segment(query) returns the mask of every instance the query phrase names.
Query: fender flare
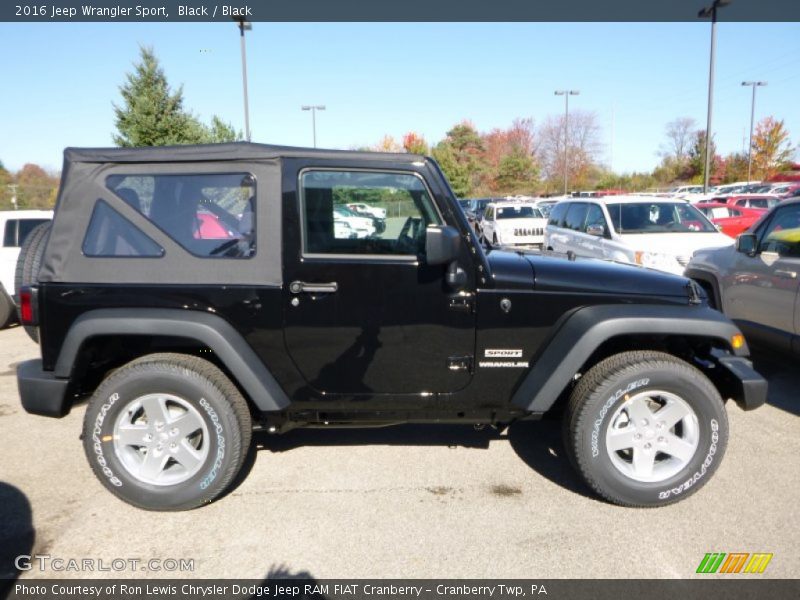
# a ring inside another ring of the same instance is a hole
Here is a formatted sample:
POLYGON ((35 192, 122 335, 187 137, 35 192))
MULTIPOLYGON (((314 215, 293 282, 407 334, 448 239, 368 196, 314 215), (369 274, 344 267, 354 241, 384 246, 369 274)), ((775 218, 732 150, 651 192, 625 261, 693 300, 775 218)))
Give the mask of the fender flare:
MULTIPOLYGON (((705 305, 697 306, 662 305, 598 305, 578 309, 565 319, 548 342, 535 357, 533 366, 517 388, 512 398, 513 405, 535 413, 543 413, 550 408, 575 375, 600 345, 612 338, 622 335, 648 334, 699 337, 716 339, 726 347, 730 347, 732 336, 740 333, 739 329, 721 313, 705 305)), ((749 356, 749 351, 746 344, 733 352, 738 356, 749 356)))
POLYGON ((210 313, 172 309, 98 309, 82 314, 72 325, 61 348, 53 374, 58 378, 69 379, 81 348, 86 341, 96 336, 131 335, 152 335, 176 337, 198 341, 212 350, 261 411, 278 411, 287 408, 290 402, 286 394, 252 348, 232 325, 219 316, 210 313))
POLYGON ((723 312, 722 298, 719 283, 716 277, 711 273, 701 269, 691 268, 687 268, 684 274, 687 278, 706 283, 711 286, 711 288, 715 305, 720 312, 723 312))

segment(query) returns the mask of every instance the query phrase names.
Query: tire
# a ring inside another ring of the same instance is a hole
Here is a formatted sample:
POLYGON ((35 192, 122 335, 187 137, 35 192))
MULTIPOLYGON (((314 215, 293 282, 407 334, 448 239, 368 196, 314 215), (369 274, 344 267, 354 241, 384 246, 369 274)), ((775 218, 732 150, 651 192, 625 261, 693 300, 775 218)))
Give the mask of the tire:
POLYGON ((0 329, 7 328, 14 319, 16 315, 16 311, 14 302, 7 294, 0 284, 0 329))
MULTIPOLYGON (((18 295, 21 287, 31 285, 37 282, 45 249, 49 238, 51 222, 40 224, 31 230, 21 248, 16 267, 15 276, 15 289, 18 295)), ((23 326, 26 332, 34 342, 39 342, 38 327, 23 326)), ((17 306, 17 316, 21 323, 21 316, 17 306)))
POLYGON ((249 448, 252 430, 250 413, 246 402, 237 388, 215 365, 198 357, 167 353, 144 356, 115 371, 102 382, 88 403, 83 426, 83 443, 87 458, 95 474, 104 486, 123 501, 146 510, 170 511, 189 510, 211 502, 226 490, 241 468, 249 448), (147 462, 151 452, 155 462, 147 462))
POLYGON ((617 354, 600 362, 581 377, 569 400, 564 422, 565 445, 569 458, 580 475, 595 492, 614 504, 633 507, 657 507, 677 502, 696 492, 711 478, 723 458, 729 434, 727 416, 722 399, 713 384, 698 369, 669 354, 651 351, 637 351, 617 354))

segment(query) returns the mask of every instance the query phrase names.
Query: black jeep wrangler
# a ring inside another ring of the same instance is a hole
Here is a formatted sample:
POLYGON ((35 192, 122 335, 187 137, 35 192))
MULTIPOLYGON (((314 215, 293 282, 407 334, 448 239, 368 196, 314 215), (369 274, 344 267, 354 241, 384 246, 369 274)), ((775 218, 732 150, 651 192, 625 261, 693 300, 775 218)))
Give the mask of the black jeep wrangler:
POLYGON ((728 319, 707 305, 704 292, 690 280, 637 267, 598 261, 481 248, 436 162, 416 155, 313 150, 241 143, 218 145, 136 149, 67 149, 54 222, 23 250, 26 283, 20 294, 22 322, 40 342, 42 358, 17 367, 22 406, 30 413, 59 417, 88 395, 82 439, 89 462, 103 485, 125 501, 145 509, 182 510, 209 503, 227 488, 243 464, 254 427, 277 433, 296 427, 379 426, 412 422, 504 425, 553 413, 563 419, 566 450, 588 485, 609 501, 628 506, 660 506, 696 492, 719 466, 729 434, 724 402, 731 398, 748 410, 766 402, 766 382, 752 369, 744 337, 728 319), (377 209, 384 226, 344 208, 350 203, 377 209))

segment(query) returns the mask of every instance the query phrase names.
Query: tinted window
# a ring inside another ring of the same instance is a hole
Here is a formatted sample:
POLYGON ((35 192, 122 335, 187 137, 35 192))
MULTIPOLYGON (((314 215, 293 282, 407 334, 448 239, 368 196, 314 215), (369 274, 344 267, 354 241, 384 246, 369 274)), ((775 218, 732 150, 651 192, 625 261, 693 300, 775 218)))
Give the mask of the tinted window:
POLYGON ((163 249, 105 202, 100 199, 96 204, 85 236, 82 249, 85 256, 98 257, 158 257, 163 255, 163 249))
POLYGON ((583 228, 588 206, 584 203, 574 203, 569 208, 564 219, 564 228, 578 231, 583 228))
POLYGON ((569 203, 559 203, 554 205, 550 213, 550 217, 548 223, 550 225, 561 227, 563 223, 563 219, 567 210, 569 207, 569 203))
POLYGON ((601 207, 599 205, 591 204, 588 209, 586 219, 586 230, 588 231, 589 227, 602 227, 604 236, 608 232, 607 223, 601 207))
POLYGON ((692 205, 684 203, 652 202, 608 204, 607 208, 613 225, 617 232, 626 234, 640 233, 701 232, 705 233, 717 231, 704 215, 692 205))
POLYGON ((542 218, 541 212, 537 208, 529 206, 506 206, 497 208, 497 219, 530 218, 542 218))
POLYGON ((305 252, 323 254, 416 255, 424 253, 427 226, 441 222, 422 179, 414 175, 386 172, 344 171, 306 171, 301 176, 301 192, 304 219, 303 230, 305 252), (360 202, 371 207, 385 210, 386 218, 353 213, 346 205, 360 202))
POLYGON ((216 258, 248 258, 255 254, 256 245, 255 224, 256 209, 255 194, 255 181, 251 175, 244 173, 217 174, 147 175, 110 176, 107 180, 107 185, 116 195, 145 216, 185 249, 196 256, 216 258))
POLYGON ((3 238, 3 247, 21 247, 24 243, 26 238, 35 227, 43 223, 49 222, 49 219, 11 219, 6 221, 3 238))
POLYGON ((3 239, 3 247, 13 247, 17 246, 17 232, 18 220, 8 220, 5 224, 4 234, 3 239))
POLYGON ((772 252, 783 256, 800 257, 800 205, 791 205, 776 211, 768 225, 759 246, 760 252, 772 252))

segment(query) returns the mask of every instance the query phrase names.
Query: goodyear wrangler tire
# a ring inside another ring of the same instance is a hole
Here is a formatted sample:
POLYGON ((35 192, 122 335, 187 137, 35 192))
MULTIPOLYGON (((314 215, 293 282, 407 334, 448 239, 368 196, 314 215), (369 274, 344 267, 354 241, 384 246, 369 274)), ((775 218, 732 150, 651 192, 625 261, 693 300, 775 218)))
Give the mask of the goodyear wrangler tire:
POLYGON ((598 363, 580 379, 570 398, 564 424, 565 444, 571 461, 588 485, 607 500, 623 506, 654 507, 674 503, 694 493, 710 479, 722 460, 728 439, 727 415, 721 397, 712 383, 695 367, 666 353, 647 351, 619 353, 598 363))
POLYGON ((252 427, 248 407, 240 392, 216 366, 200 358, 178 354, 154 354, 137 359, 115 371, 102 382, 88 403, 83 430, 84 450, 95 474, 105 487, 124 501, 143 509, 169 511, 192 509, 212 501, 225 491, 239 471, 249 448, 252 427))
MULTIPOLYGON (((37 283, 44 253, 49 237, 51 226, 51 221, 35 226, 27 236, 20 250, 15 271, 15 287, 17 296, 21 287, 37 283)), ((39 342, 38 328, 25 325, 24 329, 34 342, 39 342)), ((21 323, 21 316, 17 305, 17 316, 21 323)))

